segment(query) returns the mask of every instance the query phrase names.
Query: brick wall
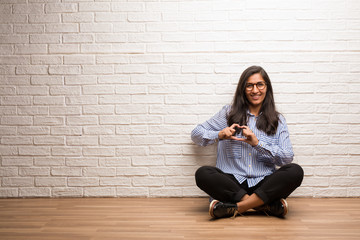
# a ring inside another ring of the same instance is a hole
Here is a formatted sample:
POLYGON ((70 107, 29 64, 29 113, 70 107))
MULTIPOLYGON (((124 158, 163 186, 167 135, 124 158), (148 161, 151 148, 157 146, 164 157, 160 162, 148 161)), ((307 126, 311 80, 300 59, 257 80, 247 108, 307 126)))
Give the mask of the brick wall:
POLYGON ((225 104, 230 103, 240 74, 250 65, 261 65, 267 70, 272 80, 278 109, 287 117, 296 156, 295 161, 304 167, 306 175, 303 184, 292 196, 339 197, 360 196, 360 2, 355 0, 275 1, 258 0, 184 1, 38 0, 1 0, 0 7, 0 144, 0 197, 74 197, 109 196, 114 197, 205 196, 195 185, 193 175, 198 166, 215 163, 216 146, 204 148, 193 145, 189 135, 194 126, 209 118, 225 104))

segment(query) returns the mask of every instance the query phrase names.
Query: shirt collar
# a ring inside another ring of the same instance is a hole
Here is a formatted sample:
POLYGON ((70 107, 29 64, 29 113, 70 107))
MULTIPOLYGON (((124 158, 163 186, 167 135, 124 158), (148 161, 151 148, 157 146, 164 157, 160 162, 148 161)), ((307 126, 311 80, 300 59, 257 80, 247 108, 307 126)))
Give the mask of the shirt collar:
POLYGON ((251 111, 247 110, 247 115, 254 117, 258 117, 264 113, 260 112, 258 116, 256 116, 253 114, 249 112, 251 111))

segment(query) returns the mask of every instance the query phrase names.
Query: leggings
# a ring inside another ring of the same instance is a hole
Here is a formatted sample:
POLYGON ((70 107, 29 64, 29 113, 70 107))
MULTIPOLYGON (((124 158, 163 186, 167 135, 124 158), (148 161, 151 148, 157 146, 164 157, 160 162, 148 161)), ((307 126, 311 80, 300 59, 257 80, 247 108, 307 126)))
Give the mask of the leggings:
POLYGON ((195 178, 197 186, 211 197, 222 202, 235 203, 240 202, 243 196, 247 194, 250 195, 254 193, 266 204, 273 202, 282 198, 287 198, 296 188, 300 186, 304 175, 303 169, 297 164, 292 163, 283 166, 270 175, 266 176, 263 180, 256 185, 250 188, 248 187, 247 180, 240 184, 232 174, 228 174, 215 167, 207 166, 200 167, 195 174, 195 178))

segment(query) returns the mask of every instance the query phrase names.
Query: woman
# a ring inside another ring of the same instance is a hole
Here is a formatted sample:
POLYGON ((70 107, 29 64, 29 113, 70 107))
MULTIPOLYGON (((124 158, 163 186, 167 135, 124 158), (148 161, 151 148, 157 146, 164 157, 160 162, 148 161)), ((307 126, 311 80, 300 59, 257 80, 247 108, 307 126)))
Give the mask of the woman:
POLYGON ((269 214, 284 218, 288 211, 288 205, 285 199, 301 184, 303 177, 303 170, 299 165, 291 163, 294 155, 285 118, 276 111, 271 82, 265 70, 258 66, 251 66, 242 73, 235 94, 232 105, 225 106, 215 115, 207 121, 197 126, 191 133, 192 141, 201 146, 206 146, 218 142, 218 146, 216 167, 206 166, 200 167, 195 174, 197 186, 209 195, 213 199, 210 204, 209 212, 212 217, 217 218, 236 216, 250 209, 261 210, 269 214))

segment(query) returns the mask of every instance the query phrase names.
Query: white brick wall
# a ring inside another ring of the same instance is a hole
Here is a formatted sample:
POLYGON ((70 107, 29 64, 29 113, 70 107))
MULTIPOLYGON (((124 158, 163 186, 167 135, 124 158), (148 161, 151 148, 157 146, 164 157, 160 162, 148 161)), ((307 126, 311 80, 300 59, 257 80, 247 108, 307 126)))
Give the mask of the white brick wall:
POLYGON ((273 82, 277 106, 287 119, 296 156, 295 161, 305 168, 304 184, 292 196, 339 197, 360 197, 360 2, 355 0, 304 1, 286 0, 198 0, 97 1, 93 0, 0 0, 0 197, 90 197, 95 196, 126 197, 205 196, 195 185, 193 174, 200 165, 214 164, 216 149, 214 145, 204 148, 193 145, 190 139, 190 132, 195 125, 209 118, 225 104, 230 103, 239 77, 243 70, 250 65, 261 65, 267 70, 273 82))

